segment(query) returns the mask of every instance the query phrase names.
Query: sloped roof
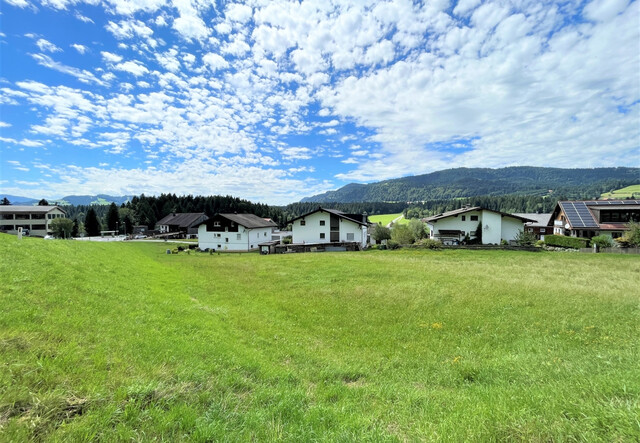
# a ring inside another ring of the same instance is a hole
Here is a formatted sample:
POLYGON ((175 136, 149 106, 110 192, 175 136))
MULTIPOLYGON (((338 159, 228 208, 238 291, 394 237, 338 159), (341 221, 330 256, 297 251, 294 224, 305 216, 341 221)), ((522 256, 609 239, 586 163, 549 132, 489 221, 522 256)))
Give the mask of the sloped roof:
POLYGON ((171 213, 160 220, 155 224, 160 225, 168 225, 177 226, 181 228, 187 228, 191 227, 195 224, 201 222, 203 217, 207 218, 204 213, 171 213))
POLYGON ((550 219, 552 214, 550 213, 513 213, 512 215, 529 219, 534 220, 534 221, 527 224, 530 226, 549 226, 550 219))
POLYGON ((496 213, 501 215, 510 217, 518 219, 524 222, 534 222, 532 219, 514 214, 510 214, 481 207, 479 206, 475 206, 473 207, 468 207, 450 211, 446 212, 424 219, 423 221, 427 222, 438 221, 438 220, 470 212, 477 211, 488 211, 496 213))
POLYGON ((271 220, 259 217, 253 214, 220 213, 219 215, 247 228, 252 229, 264 227, 277 227, 277 224, 271 220))
POLYGON ((52 205, 41 206, 15 205, 0 205, 0 213, 28 212, 29 213, 47 213, 55 209, 57 209, 67 214, 64 210, 58 206, 52 205))
POLYGON ((343 219, 362 225, 367 226, 367 224, 360 219, 360 220, 353 218, 356 215, 352 214, 346 214, 341 211, 333 209, 330 209, 319 207, 317 209, 297 217, 288 221, 287 223, 292 223, 296 220, 303 218, 320 211, 329 213, 337 216, 343 219))

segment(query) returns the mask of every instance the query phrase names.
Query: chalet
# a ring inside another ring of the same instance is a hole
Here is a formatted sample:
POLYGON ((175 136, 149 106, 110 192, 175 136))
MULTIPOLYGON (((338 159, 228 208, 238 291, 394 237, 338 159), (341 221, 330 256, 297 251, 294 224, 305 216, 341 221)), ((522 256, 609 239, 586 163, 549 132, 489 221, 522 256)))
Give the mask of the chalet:
POLYGON ((586 238, 591 238, 595 236, 604 234, 616 238, 622 236, 629 222, 640 222, 640 200, 597 200, 595 201, 562 201, 558 202, 551 216, 550 225, 554 234, 586 238))
POLYGON ((511 241, 515 240, 518 232, 523 230, 525 222, 534 222, 532 219, 479 207, 465 207, 436 215, 423 220, 429 227, 431 239, 439 240, 446 244, 460 244, 467 235, 471 239, 475 239, 479 228, 482 233, 482 244, 500 244, 502 240, 511 241))
POLYGON ((544 240, 544 236, 548 234, 553 234, 553 229, 549 225, 551 213, 514 213, 512 215, 533 220, 533 221, 525 223, 524 227, 525 231, 531 233, 539 240, 544 240))
POLYGON ((202 223, 198 227, 198 240, 200 249, 209 249, 235 251, 250 251, 258 249, 258 244, 272 240, 272 234, 277 225, 272 220, 259 217, 253 214, 221 213, 210 218, 202 223))
POLYGON ((18 234, 18 228, 22 228, 24 233, 29 235, 42 237, 52 234, 51 225, 51 221, 57 218, 62 218, 66 217, 66 212, 58 206, 30 206, 8 205, 0 205, 0 232, 4 232, 14 234, 18 234))
POLYGON ((160 234, 164 234, 175 233, 182 237, 188 238, 195 237, 198 233, 198 226, 209 218, 203 213, 170 213, 155 224, 160 234))
POLYGON ((357 243, 362 247, 366 247, 368 240, 368 231, 369 223, 367 214, 347 214, 337 210, 318 207, 320 208, 295 218, 289 222, 292 226, 292 243, 297 244, 352 243, 357 243))

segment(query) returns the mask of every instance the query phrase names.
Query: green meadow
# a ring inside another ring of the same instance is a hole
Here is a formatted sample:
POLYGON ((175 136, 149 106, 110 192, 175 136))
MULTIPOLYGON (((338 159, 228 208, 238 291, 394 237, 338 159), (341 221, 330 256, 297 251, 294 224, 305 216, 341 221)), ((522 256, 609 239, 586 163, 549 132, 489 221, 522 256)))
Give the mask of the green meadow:
POLYGON ((163 243, 100 243, 27 239, 0 234, 0 441, 381 441, 639 441, 640 431, 640 257, 623 255, 502 251, 410 250, 276 255, 240 254, 167 254, 163 243))
POLYGON ((640 184, 636 185, 633 185, 606 193, 601 194, 601 198, 614 199, 619 199, 632 198, 635 196, 640 196, 640 184))
MULTIPOLYGON (((369 216, 369 220, 373 223, 378 223, 384 225, 382 226, 387 226, 391 222, 402 215, 402 213, 398 213, 396 214, 387 214, 373 215, 369 216)), ((409 221, 403 218, 396 222, 401 224, 405 223, 409 221)))

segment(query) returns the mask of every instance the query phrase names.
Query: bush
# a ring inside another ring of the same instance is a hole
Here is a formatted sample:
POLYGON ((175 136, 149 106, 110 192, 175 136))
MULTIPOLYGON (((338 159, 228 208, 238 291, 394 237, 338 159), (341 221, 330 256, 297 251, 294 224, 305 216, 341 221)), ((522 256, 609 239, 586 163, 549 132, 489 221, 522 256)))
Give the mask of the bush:
POLYGON ((427 239, 422 239, 419 244, 429 249, 436 250, 441 250, 443 246, 443 245, 439 240, 427 239))
POLYGON ((535 234, 531 232, 526 231, 522 230, 519 230, 519 231, 515 238, 516 243, 520 246, 531 246, 535 244, 536 240, 535 234))
POLYGON ((549 246, 569 248, 579 249, 588 247, 588 239, 558 235, 546 235, 544 240, 546 245, 549 246))
POLYGON ((414 244, 414 236, 407 225, 401 224, 396 224, 391 231, 391 239, 395 242, 404 245, 414 244))
POLYGON ((599 248, 608 248, 613 247, 614 244, 612 238, 606 235, 599 235, 591 238, 591 244, 595 244, 599 248))
POLYGON ((400 244, 395 241, 391 240, 390 240, 388 241, 387 242, 387 248, 390 249, 398 249, 400 248, 400 244))
POLYGON ((545 244, 544 240, 538 240, 537 242, 536 240, 535 246, 537 247, 541 247, 545 245, 545 244))
POLYGON ((640 223, 635 222, 631 222, 627 225, 629 230, 625 234, 620 240, 619 242, 622 247, 623 243, 625 245, 633 247, 640 247, 640 223))

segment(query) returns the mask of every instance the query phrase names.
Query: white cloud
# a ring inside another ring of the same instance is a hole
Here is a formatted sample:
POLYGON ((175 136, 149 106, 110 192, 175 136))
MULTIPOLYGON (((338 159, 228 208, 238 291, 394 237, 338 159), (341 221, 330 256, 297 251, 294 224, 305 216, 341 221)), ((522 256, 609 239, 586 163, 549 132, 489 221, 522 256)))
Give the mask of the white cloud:
POLYGON ((3 121, 0 121, 0 128, 7 128, 12 126, 11 124, 3 121))
POLYGON ((144 38, 150 38, 154 31, 139 20, 124 20, 117 23, 110 21, 105 28, 114 35, 118 39, 130 39, 136 36, 144 38))
POLYGON ((593 21, 600 22, 604 22, 609 21, 626 9, 628 4, 628 0, 594 0, 585 6, 584 11, 584 16, 593 21))
POLYGON ((55 52, 61 52, 62 50, 54 44, 46 40, 41 38, 36 41, 36 45, 40 48, 41 51, 54 53, 55 52))
POLYGON ((213 71, 226 68, 229 66, 228 62, 222 57, 218 54, 212 53, 206 53, 202 58, 204 63, 213 71))
POLYGON ((27 7, 31 5, 25 0, 4 0, 10 5, 22 8, 26 8, 27 7))
POLYGON ((122 56, 105 51, 101 51, 102 58, 107 62, 112 63, 119 63, 123 58, 122 56))
POLYGON ((114 66, 114 69, 122 71, 127 72, 137 77, 147 74, 149 71, 141 62, 133 60, 135 61, 127 61, 123 63, 119 63, 114 66))
POLYGON ((71 47, 81 54, 85 54, 88 49, 86 46, 79 44, 71 44, 70 47, 71 47))
POLYGON ((54 60, 46 54, 28 54, 35 59, 37 63, 43 66, 75 77, 83 83, 94 83, 104 85, 103 81, 99 79, 92 73, 90 71, 68 66, 54 60))
POLYGON ((251 19, 252 15, 252 8, 249 6, 243 4, 231 3, 226 8, 225 14, 228 19, 242 23, 245 23, 251 19))

